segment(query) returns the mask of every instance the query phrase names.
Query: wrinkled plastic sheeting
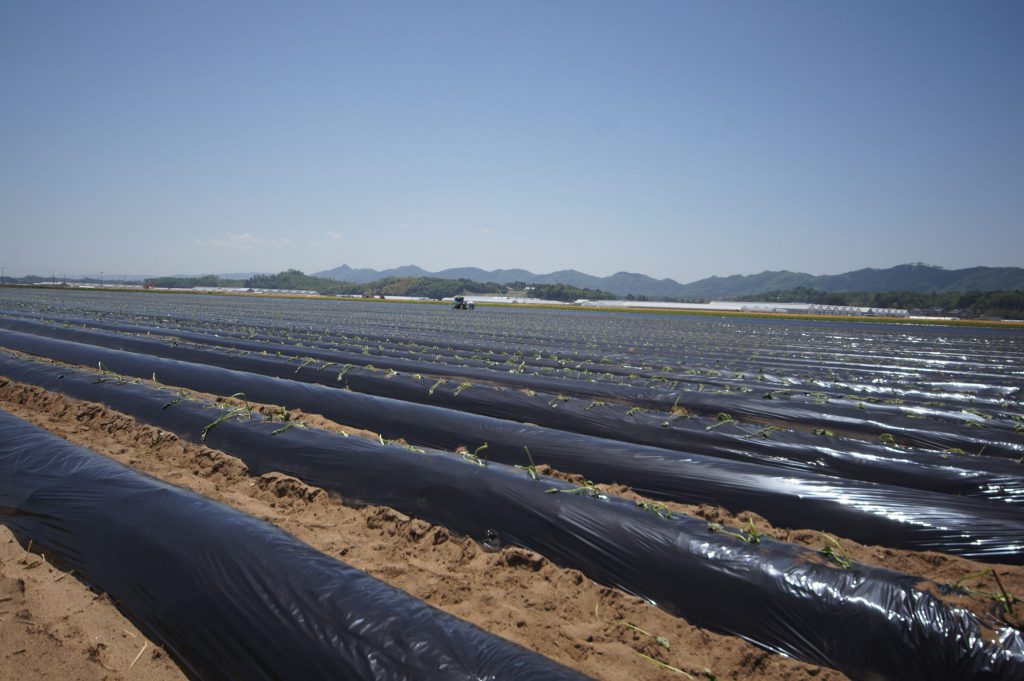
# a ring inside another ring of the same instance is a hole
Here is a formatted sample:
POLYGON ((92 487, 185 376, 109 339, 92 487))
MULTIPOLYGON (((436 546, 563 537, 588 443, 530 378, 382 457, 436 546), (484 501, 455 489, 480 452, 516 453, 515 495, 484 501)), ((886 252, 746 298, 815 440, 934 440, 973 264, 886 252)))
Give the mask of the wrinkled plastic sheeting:
MULTIPOLYGON (((868 365, 863 372, 873 377, 868 382, 835 380, 830 376, 835 370, 850 367, 846 362, 825 364, 818 359, 797 359, 775 355, 754 359, 738 350, 702 348, 700 357, 727 360, 732 368, 741 373, 760 374, 767 363, 773 373, 763 373, 764 379, 755 381, 733 376, 726 381, 729 385, 763 390, 766 382, 834 391, 834 396, 857 392, 880 396, 905 398, 918 403, 934 400, 936 394, 919 389, 925 386, 945 392, 947 397, 970 405, 985 404, 1008 407, 1003 401, 1021 393, 1020 386, 976 382, 978 371, 969 370, 972 381, 953 381, 942 371, 938 381, 931 381, 916 368, 913 380, 907 380, 904 370, 868 365), (883 386, 874 383, 880 373, 885 375, 883 386), (783 372, 785 376, 773 377, 775 371, 783 372)), ((362 352, 368 343, 392 343, 396 334, 380 334, 361 328, 357 338, 338 333, 336 325, 271 326, 264 319, 259 322, 237 320, 228 328, 216 317, 188 317, 160 314, 158 319, 121 314, 115 317, 84 317, 71 314, 54 314, 22 310, 4 312, 17 318, 46 320, 90 328, 132 333, 168 335, 180 332, 201 332, 220 343, 233 339, 297 345, 318 350, 362 352)), ((709 379, 664 367, 665 363, 678 366, 690 359, 688 354, 644 354, 646 368, 631 366, 636 356, 598 351, 601 344, 588 341, 586 349, 574 345, 564 337, 539 340, 540 345, 549 345, 551 340, 569 347, 569 355, 559 354, 577 365, 572 369, 627 377, 632 374, 696 385, 709 379)), ((528 338, 512 345, 489 338, 478 343, 459 342, 462 336, 445 335, 444 350, 455 355, 462 366, 494 368, 494 361, 517 364, 529 355, 527 370, 537 374, 537 369, 565 370, 564 361, 542 357, 528 338), (489 360, 460 356, 461 352, 478 353, 485 345, 489 360)), ((437 329, 426 334, 404 326, 401 339, 416 344, 419 348, 390 347, 386 356, 414 361, 436 361, 437 329)), ((989 381, 1005 380, 1014 366, 1008 363, 1001 366, 1001 374, 983 373, 989 381)), ((819 355, 829 349, 801 344, 801 349, 819 355)))
MULTIPOLYGON (((938 449, 960 449, 1017 459, 1024 455, 1024 441, 1011 431, 990 427, 969 427, 963 424, 933 422, 924 428, 919 420, 902 413, 890 405, 862 404, 845 400, 832 400, 826 412, 818 406, 809 407, 793 400, 765 400, 758 396, 656 389, 533 375, 517 375, 480 368, 463 367, 374 356, 370 359, 376 368, 407 372, 433 373, 555 393, 561 393, 601 400, 616 400, 667 412, 677 405, 706 415, 724 412, 783 423, 796 423, 875 437, 887 432, 903 444, 938 449)), ((203 350, 180 346, 170 347, 165 343, 150 339, 110 335, 88 330, 59 328, 51 325, 0 317, 0 327, 122 350, 145 352, 169 358, 208 363, 214 361, 223 366, 276 376, 280 375, 282 368, 247 357, 212 355, 203 350)), ((214 344, 239 350, 292 353, 340 363, 367 364, 368 358, 360 354, 321 350, 278 343, 263 343, 177 330, 163 332, 183 340, 214 344)), ((324 378, 307 375, 298 380, 324 382, 324 378)), ((939 410, 925 410, 940 416, 939 410)))
MULTIPOLYGON (((583 494, 571 484, 544 477, 535 480, 525 471, 495 463, 482 467, 458 456, 436 451, 412 452, 402 447, 311 429, 292 429, 272 435, 281 424, 264 422, 256 415, 253 420, 229 420, 208 431, 206 444, 238 456, 255 475, 277 470, 337 493, 351 501, 385 505, 466 534, 492 548, 508 544, 527 547, 600 581, 640 596, 697 625, 736 635, 772 650, 838 669, 856 679, 922 679, 1011 678, 1024 672, 1024 641, 1017 630, 948 605, 919 587, 920 578, 865 566, 839 569, 811 550, 766 539, 755 545, 709 529, 706 521, 676 514, 669 518, 613 496, 583 494)), ((113 380, 98 384, 86 373, 65 369, 60 384, 70 392, 91 392, 93 397, 186 439, 196 440, 201 429, 224 412, 201 402, 185 400, 165 409, 176 393, 113 380)))
MULTIPOLYGON (((628 414, 623 406, 609 405, 592 410, 579 400, 561 401, 545 399, 512 390, 480 389, 458 390, 451 384, 437 385, 402 374, 391 376, 352 369, 335 379, 336 371, 318 371, 315 367, 295 369, 278 358, 232 355, 212 350, 173 346, 153 339, 124 337, 98 337, 96 333, 83 334, 77 330, 54 330, 57 334, 158 356, 323 385, 342 385, 356 391, 421 404, 431 404, 461 411, 633 443, 793 470, 1018 504, 1024 503, 1024 477, 1017 462, 989 456, 961 456, 918 450, 896 451, 875 443, 848 438, 833 446, 831 439, 802 432, 789 432, 768 438, 729 435, 724 428, 709 433, 704 422, 690 423, 687 419, 665 421, 665 414, 628 414)), ((775 411, 785 411, 788 407, 780 404, 775 411)), ((796 412, 788 420, 798 420, 796 412)))
POLYGON ((304 544, 279 529, 233 509, 143 475, 0 411, 0 521, 109 595, 120 608, 148 636, 166 648, 192 679, 361 679, 366 681, 428 679, 460 680, 543 679, 581 680, 588 678, 446 614, 304 544))
MULTIPOLYGON (((103 366, 126 375, 148 378, 155 374, 163 381, 176 386, 224 396, 243 391, 248 399, 296 408, 416 444, 447 449, 466 446, 471 450, 487 442, 487 458, 514 464, 527 464, 526 447, 535 461, 599 481, 627 484, 641 494, 686 503, 711 503, 735 511, 754 511, 778 526, 822 530, 868 544, 950 553, 988 562, 1024 563, 1024 514, 1018 507, 887 485, 874 484, 676 452, 571 433, 296 382, 0 330, 0 345, 77 364, 103 366)), ((0 357, 0 373, 52 389, 70 391, 69 383, 56 380, 59 371, 33 363, 0 357)), ((81 399, 94 399, 89 387, 81 399)), ((124 411, 138 415, 130 403, 124 411)))

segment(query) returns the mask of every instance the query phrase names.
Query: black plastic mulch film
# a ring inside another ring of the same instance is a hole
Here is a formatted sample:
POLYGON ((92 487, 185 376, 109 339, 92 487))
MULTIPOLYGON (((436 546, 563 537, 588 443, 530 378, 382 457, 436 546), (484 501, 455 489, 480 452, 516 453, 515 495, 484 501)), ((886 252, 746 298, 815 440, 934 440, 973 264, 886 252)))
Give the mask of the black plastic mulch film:
POLYGON ((515 464, 528 464, 527 448, 535 461, 597 481, 624 483, 644 495, 687 503, 711 503, 735 511, 754 511, 779 526, 822 530, 865 543, 920 550, 934 550, 993 562, 1024 563, 1024 513, 1017 506, 908 488, 862 482, 678 452, 593 437, 310 384, 1 330, 0 346, 87 366, 103 365, 125 375, 148 378, 154 375, 167 384, 224 396, 243 391, 250 400, 294 407, 415 444, 452 450, 464 445, 471 450, 487 442, 489 459, 515 464))
MULTIPOLYGON (((756 431, 771 432, 755 426, 749 434, 739 424, 715 423, 715 432, 709 432, 706 420, 666 419, 668 413, 635 412, 615 403, 594 407, 599 403, 548 396, 531 396, 517 390, 473 389, 447 381, 437 386, 433 379, 416 380, 407 373, 391 375, 355 368, 338 371, 339 364, 320 372, 325 362, 311 364, 307 369, 290 365, 282 358, 252 354, 241 356, 210 350, 169 344, 156 339, 130 337, 0 319, 0 328, 5 326, 91 344, 312 383, 348 387, 358 392, 443 407, 621 441, 794 470, 1024 505, 1024 478, 1018 461, 990 456, 959 456, 924 450, 897 450, 859 439, 823 437, 797 431, 760 436, 756 431)), ((986 444, 958 439, 956 444, 995 451, 991 440, 986 444)), ((797 412, 789 411, 789 419, 799 419, 805 410, 801 407, 797 412)), ((308 354, 311 349, 292 347, 293 353, 308 354)), ((776 414, 786 412, 789 406, 776 405, 776 414)), ((1003 446, 1018 446, 1004 441, 1003 446)))
POLYGON ((93 585, 110 594, 121 610, 148 636, 167 649, 190 679, 338 679, 385 680, 444 679, 468 681, 514 679, 583 679, 588 678, 434 608, 304 544, 279 529, 226 506, 146 476, 0 411, 0 522, 93 585))
MULTIPOLYGON (((282 424, 253 420, 228 419, 208 431, 207 443, 241 458, 255 474, 278 470, 360 502, 386 505, 439 524, 493 546, 504 544, 523 545, 600 581, 638 595, 696 624, 739 636, 770 649, 838 669, 856 679, 907 679, 1024 678, 1024 640, 1016 629, 947 604, 921 587, 921 578, 855 564, 843 570, 814 551, 768 539, 753 544, 709 527, 705 521, 650 509, 545 477, 533 478, 526 470, 494 463, 482 465, 448 453, 414 450, 312 429, 288 429, 272 435, 282 424)), ((10 358, 0 365, 0 374, 85 399, 98 400, 146 422, 195 440, 202 429, 225 412, 194 400, 178 400, 175 393, 107 377, 100 384, 95 374, 10 358)), ((118 513, 147 519, 152 516, 119 509, 118 513)), ((219 529, 211 537, 227 536, 219 529)))
MULTIPOLYGON (((818 405, 809 405, 787 399, 766 400, 741 394, 708 394, 690 390, 678 404, 708 414, 726 412, 749 418, 796 422, 811 426, 878 437, 887 434, 906 444, 940 449, 958 449, 975 452, 983 449, 990 456, 999 455, 1014 459, 1024 456, 1024 443, 998 428, 965 428, 946 423, 922 427, 921 422, 888 405, 831 400, 827 412, 818 405)), ((448 376, 484 381, 498 381, 508 386, 557 393, 563 392, 592 399, 623 400, 642 407, 669 411, 681 396, 679 392, 646 387, 613 385, 533 375, 525 376, 479 368, 435 364, 294 346, 282 343, 257 342, 189 331, 157 329, 140 326, 89 322, 101 328, 140 332, 155 331, 186 340, 243 350, 293 353, 329 361, 362 365, 371 363, 378 368, 407 372, 443 371, 448 376)), ((146 339, 117 336, 80 329, 59 328, 48 324, 0 317, 0 327, 127 350, 139 349, 146 339)), ((155 344, 153 351, 168 357, 196 361, 195 353, 203 352, 185 347, 168 348, 167 344, 155 344)), ((656 433, 646 443, 664 447, 664 437, 656 433)), ((299 380, 322 382, 324 377, 307 375, 299 380)), ((273 374, 273 369, 265 367, 259 372, 273 374)), ((940 417, 941 411, 924 409, 940 417)), ((44 319, 57 320, 51 314, 44 319)))

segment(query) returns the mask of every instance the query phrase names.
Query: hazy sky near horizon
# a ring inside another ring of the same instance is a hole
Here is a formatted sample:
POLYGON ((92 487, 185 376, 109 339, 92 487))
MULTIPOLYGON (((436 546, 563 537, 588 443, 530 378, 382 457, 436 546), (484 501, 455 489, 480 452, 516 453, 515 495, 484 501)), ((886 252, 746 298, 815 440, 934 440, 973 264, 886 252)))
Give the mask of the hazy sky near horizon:
POLYGON ((821 274, 919 261, 951 268, 1024 264, 1024 4, 1018 1, 954 2, 683 1, 397 2, 180 2, 8 0, 0 5, 0 259, 6 273, 209 273, 393 266, 576 269, 602 276, 625 270, 687 282, 707 276, 785 269, 821 274))

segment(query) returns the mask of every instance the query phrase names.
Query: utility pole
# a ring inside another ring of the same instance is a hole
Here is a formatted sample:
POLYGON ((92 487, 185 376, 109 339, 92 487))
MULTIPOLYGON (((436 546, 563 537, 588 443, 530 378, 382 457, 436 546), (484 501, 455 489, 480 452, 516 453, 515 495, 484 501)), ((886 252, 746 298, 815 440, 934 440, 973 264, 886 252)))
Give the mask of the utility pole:
POLYGON ((102 289, 103 285, 103 273, 101 270, 100 275, 100 286, 102 289))

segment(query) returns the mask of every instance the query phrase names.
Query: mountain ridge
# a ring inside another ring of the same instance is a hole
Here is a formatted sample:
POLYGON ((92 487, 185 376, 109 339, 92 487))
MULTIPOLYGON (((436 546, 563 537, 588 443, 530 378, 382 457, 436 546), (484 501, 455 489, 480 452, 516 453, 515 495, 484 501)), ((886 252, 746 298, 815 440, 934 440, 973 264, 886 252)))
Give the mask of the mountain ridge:
POLYGON ((480 282, 542 284, 560 284, 606 291, 619 296, 702 299, 719 298, 736 298, 804 287, 825 292, 865 292, 904 291, 924 293, 937 292, 994 291, 1024 290, 1024 268, 979 266, 955 270, 919 263, 910 263, 882 269, 866 268, 833 275, 814 275, 786 270, 768 271, 747 275, 714 276, 684 284, 670 278, 657 279, 643 274, 621 271, 606 277, 599 277, 572 269, 537 275, 525 269, 484 270, 474 267, 450 268, 434 272, 412 265, 382 270, 350 268, 347 264, 312 275, 355 283, 368 283, 386 277, 430 277, 444 279, 467 279, 480 282))

